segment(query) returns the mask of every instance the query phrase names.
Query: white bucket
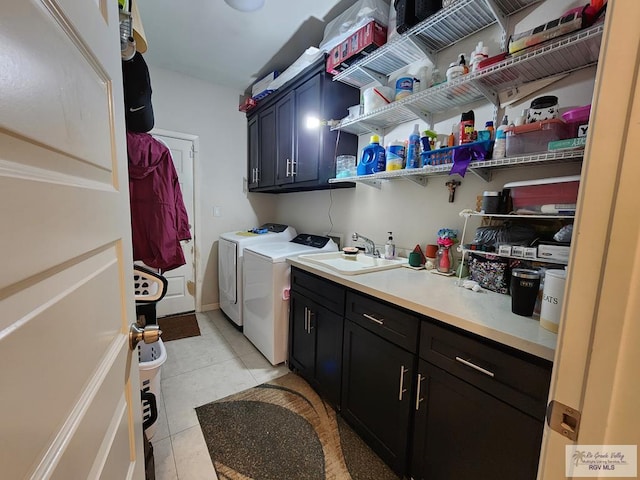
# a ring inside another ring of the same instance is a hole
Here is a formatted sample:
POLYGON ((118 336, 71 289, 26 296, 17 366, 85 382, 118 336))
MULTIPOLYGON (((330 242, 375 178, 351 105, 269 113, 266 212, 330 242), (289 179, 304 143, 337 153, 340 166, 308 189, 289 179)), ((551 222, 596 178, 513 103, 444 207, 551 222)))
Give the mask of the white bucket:
POLYGON ((546 271, 545 276, 542 300, 540 314, 540 323, 542 327, 556 333, 558 332, 566 281, 566 270, 551 269, 546 271))
POLYGON ((365 114, 382 107, 390 103, 394 100, 394 91, 390 87, 382 86, 372 87, 367 89, 363 92, 364 114, 365 114))

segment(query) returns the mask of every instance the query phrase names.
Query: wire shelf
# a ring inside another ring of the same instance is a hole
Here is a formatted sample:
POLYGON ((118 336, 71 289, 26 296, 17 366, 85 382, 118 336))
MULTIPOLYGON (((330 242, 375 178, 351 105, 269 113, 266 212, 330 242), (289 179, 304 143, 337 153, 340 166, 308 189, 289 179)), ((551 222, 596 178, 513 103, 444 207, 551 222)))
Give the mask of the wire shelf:
MULTIPOLYGON (((399 37, 395 38, 365 57, 357 61, 344 71, 336 75, 333 79, 359 88, 372 82, 374 78, 363 72, 369 70, 386 76, 417 61, 422 60, 487 27, 498 21, 487 0, 459 0, 448 7, 440 10, 435 14, 421 22, 399 37)), ((500 11, 499 14, 510 15, 541 0, 494 0, 493 2, 500 11)))
MULTIPOLYGON (((440 113, 455 107, 462 106, 485 98, 485 91, 496 92, 522 85, 529 82, 559 74, 570 72, 597 64, 604 25, 598 24, 587 29, 582 30, 507 59, 485 69, 465 75, 414 94, 385 106, 357 119, 339 123, 336 129, 342 128, 354 134, 356 129, 348 129, 343 128, 362 121, 383 128, 389 127, 416 119, 414 111, 418 110, 426 114, 440 113), (396 121, 394 115, 398 115, 400 120, 396 121), (401 109, 401 114, 394 112, 401 109)), ((357 128, 358 132, 366 133, 366 127, 357 128)))
MULTIPOLYGON (((578 149, 555 152, 548 152, 537 154, 504 158, 500 159, 490 159, 482 161, 472 162, 468 165, 468 170, 496 168, 506 168, 526 165, 534 163, 559 163, 564 161, 579 160, 583 158, 584 154, 584 149, 578 149)), ((386 180, 407 177, 423 177, 449 174, 453 164, 449 163, 440 165, 426 166, 420 169, 398 170, 367 175, 329 179, 329 183, 354 182, 368 183, 374 180, 386 180)), ((527 215, 527 218, 534 218, 535 216, 527 215)), ((564 218, 556 215, 552 218, 564 218)))

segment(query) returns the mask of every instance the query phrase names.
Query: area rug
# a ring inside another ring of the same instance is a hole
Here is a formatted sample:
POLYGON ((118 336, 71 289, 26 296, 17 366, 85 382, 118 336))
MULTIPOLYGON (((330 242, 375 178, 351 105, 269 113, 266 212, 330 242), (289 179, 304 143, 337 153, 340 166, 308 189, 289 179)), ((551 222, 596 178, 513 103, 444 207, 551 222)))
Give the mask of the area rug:
POLYGON ((214 467, 220 480, 323 480, 327 479, 344 480, 399 480, 397 476, 392 472, 328 404, 324 402, 302 378, 292 372, 272 381, 197 408, 195 408, 214 467))
POLYGON ((162 332, 162 337, 163 342, 189 337, 198 336, 201 334, 195 314, 191 313, 182 315, 163 317, 156 320, 162 332))

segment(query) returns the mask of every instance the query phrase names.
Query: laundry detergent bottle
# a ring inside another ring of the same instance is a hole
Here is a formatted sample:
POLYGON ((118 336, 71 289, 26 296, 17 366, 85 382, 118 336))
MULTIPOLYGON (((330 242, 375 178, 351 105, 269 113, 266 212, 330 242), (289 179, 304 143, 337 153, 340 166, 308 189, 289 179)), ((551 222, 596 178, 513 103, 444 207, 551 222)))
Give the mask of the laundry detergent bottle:
POLYGON ((378 135, 372 135, 369 145, 363 149, 362 156, 357 168, 357 175, 367 175, 379 172, 384 172, 386 168, 386 160, 385 149, 380 144, 380 140, 378 135))

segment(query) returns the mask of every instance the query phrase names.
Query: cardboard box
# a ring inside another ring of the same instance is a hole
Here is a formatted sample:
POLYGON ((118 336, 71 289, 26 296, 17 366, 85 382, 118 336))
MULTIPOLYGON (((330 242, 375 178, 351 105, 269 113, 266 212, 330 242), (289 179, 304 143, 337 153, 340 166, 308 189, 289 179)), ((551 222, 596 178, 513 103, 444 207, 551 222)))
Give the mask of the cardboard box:
POLYGON ((373 20, 353 33, 339 45, 333 48, 329 53, 326 63, 326 71, 334 75, 346 69, 352 64, 375 50, 386 43, 387 35, 387 28, 374 21, 373 20))
POLYGON ((569 245, 555 244, 551 244, 541 243, 538 247, 538 257, 542 259, 550 259, 562 261, 567 261, 567 263, 569 259, 570 247, 569 245))
POLYGON ((270 93, 273 91, 268 91, 267 88, 271 82, 280 75, 278 71, 273 71, 252 85, 252 98, 257 100, 264 97, 266 92, 270 93))

